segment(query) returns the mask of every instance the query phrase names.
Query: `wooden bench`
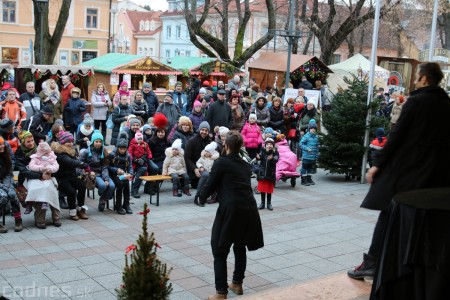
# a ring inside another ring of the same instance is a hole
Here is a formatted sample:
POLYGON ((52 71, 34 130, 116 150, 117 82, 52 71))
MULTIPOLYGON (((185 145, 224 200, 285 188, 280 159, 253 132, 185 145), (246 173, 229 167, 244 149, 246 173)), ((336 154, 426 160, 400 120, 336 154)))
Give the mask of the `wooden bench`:
MULTIPOLYGON (((160 185, 161 185, 163 181, 170 180, 173 178, 171 176, 161 175, 153 175, 149 176, 142 176, 139 178, 146 182, 155 182, 156 184, 156 206, 159 206, 159 201, 160 185)), ((152 196, 151 193, 149 198, 150 200, 150 204, 154 204, 152 202, 152 196)))

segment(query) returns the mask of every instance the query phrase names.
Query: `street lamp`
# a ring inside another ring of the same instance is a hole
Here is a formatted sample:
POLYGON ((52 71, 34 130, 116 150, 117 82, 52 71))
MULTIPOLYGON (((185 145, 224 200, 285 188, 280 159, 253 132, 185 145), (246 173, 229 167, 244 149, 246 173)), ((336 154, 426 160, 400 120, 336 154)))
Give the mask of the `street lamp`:
POLYGON ((112 15, 112 39, 111 37, 112 42, 112 46, 111 48, 113 53, 117 52, 116 51, 115 46, 115 16, 118 12, 117 4, 113 4, 111 7, 110 12, 112 15))
POLYGON ((48 6, 48 0, 36 0, 37 4, 38 11, 40 14, 40 46, 39 63, 42 64, 43 64, 43 34, 45 10, 44 7, 44 6, 46 2, 48 6))

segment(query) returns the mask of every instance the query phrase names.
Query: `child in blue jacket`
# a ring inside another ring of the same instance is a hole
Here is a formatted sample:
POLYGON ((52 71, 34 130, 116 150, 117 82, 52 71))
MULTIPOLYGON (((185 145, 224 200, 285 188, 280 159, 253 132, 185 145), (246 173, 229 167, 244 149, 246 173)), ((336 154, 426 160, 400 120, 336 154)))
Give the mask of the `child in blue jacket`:
POLYGON ((301 179, 301 184, 307 186, 313 185, 316 183, 311 179, 311 174, 315 173, 314 171, 319 152, 319 140, 316 132, 317 130, 317 125, 315 120, 311 119, 308 125, 308 132, 300 139, 299 145, 302 150, 302 156, 301 179))

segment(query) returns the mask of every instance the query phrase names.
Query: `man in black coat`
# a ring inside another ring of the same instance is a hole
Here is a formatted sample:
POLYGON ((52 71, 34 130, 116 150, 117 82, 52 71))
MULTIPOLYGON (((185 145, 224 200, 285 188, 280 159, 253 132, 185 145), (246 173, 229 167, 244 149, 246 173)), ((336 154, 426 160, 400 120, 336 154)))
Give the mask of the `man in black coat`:
POLYGON ((147 113, 148 117, 153 117, 159 105, 158 99, 157 96, 152 89, 152 87, 151 83, 145 82, 142 87, 143 98, 146 102, 147 103, 148 111, 147 113))
POLYGON ((186 142, 184 156, 188 174, 190 178, 190 181, 192 188, 197 188, 198 182, 201 175, 199 170, 196 165, 197 160, 201 157, 201 153, 206 146, 212 141, 209 136, 210 128, 208 122, 204 121, 199 125, 197 134, 186 142))
POLYGON ((216 294, 208 297, 208 299, 227 299, 228 288, 238 295, 243 295, 242 283, 245 276, 247 259, 246 254, 246 247, 251 251, 264 247, 263 231, 259 214, 251 185, 251 177, 252 173, 250 165, 240 158, 239 151, 243 144, 243 139, 240 133, 236 131, 230 131, 227 135, 224 145, 226 155, 218 158, 213 165, 208 179, 200 194, 200 200, 202 204, 212 193, 217 192, 220 196, 220 200, 213 226, 211 236, 211 246, 214 259, 215 284, 216 294), (235 268, 233 274, 232 282, 228 285, 227 280, 227 258, 232 244, 235 258, 235 268))
POLYGON ((49 120, 53 117, 54 111, 52 107, 47 105, 43 108, 41 112, 31 117, 26 123, 23 129, 29 131, 33 136, 36 144, 39 144, 40 140, 45 141, 47 140, 48 128, 47 124, 49 120))
POLYGON ((219 90, 217 93, 218 97, 217 101, 210 105, 207 114, 207 120, 212 130, 217 126, 223 126, 229 128, 231 124, 232 120, 232 113, 230 105, 225 101, 225 97, 226 91, 224 90, 219 90))
POLYGON ((372 184, 368 193, 361 206, 362 207, 381 211, 375 227, 369 252, 363 256, 364 260, 362 264, 355 269, 348 272, 349 277, 356 279, 362 279, 366 277, 373 277, 383 238, 383 230, 387 216, 387 210, 394 195, 399 193, 418 189, 450 186, 450 178, 448 174, 450 167, 450 123, 447 119, 450 115, 450 99, 444 90, 440 88, 439 84, 443 77, 443 73, 437 63, 425 63, 418 66, 415 83, 416 90, 412 92, 404 105, 396 126, 391 132, 384 149, 379 152, 376 162, 367 173, 367 181, 372 184))

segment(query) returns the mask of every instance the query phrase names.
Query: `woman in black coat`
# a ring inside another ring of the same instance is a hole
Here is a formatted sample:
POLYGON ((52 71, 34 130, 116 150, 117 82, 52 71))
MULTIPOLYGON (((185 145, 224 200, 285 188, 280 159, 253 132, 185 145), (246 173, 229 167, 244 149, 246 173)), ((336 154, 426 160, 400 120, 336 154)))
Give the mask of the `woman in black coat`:
POLYGON ((227 154, 217 159, 214 163, 208 179, 200 194, 200 202, 203 203, 215 191, 221 196, 211 235, 211 245, 214 258, 215 284, 217 293, 216 297, 222 297, 227 294, 228 288, 238 294, 242 294, 242 285, 246 268, 246 247, 251 251, 264 247, 262 227, 259 214, 251 185, 251 177, 252 173, 250 165, 239 156, 239 151, 243 144, 243 137, 236 131, 230 131, 227 135, 224 147, 227 154), (235 268, 232 282, 228 287, 227 280, 227 257, 232 244, 235 258, 235 268))
POLYGON ((120 129, 121 123, 127 121, 127 116, 134 113, 132 108, 128 103, 128 97, 130 96, 125 95, 121 95, 119 103, 112 113, 112 121, 114 124, 114 126, 112 130, 111 140, 110 144, 115 146, 120 129))
POLYGON ((268 125, 270 127, 274 130, 279 132, 285 134, 286 130, 285 122, 284 115, 285 117, 285 112, 282 105, 282 101, 281 98, 277 97, 272 101, 272 106, 269 108, 270 118, 268 125))

